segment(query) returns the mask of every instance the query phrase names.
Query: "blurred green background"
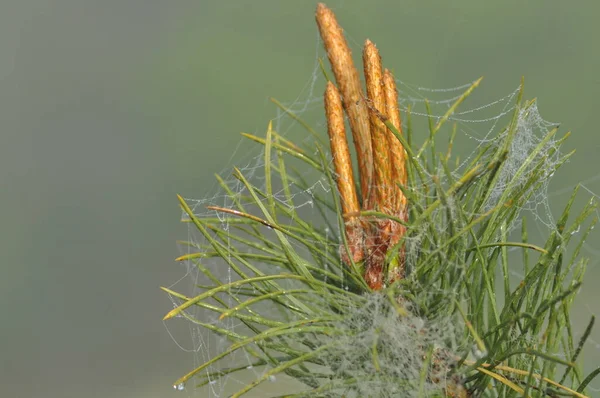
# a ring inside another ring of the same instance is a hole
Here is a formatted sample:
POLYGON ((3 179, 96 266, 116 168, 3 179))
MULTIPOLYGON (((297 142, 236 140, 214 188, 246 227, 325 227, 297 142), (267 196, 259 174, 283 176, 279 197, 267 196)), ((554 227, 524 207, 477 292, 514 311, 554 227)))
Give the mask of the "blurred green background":
MULTIPOLYGON (((171 383, 194 365, 194 356, 176 346, 169 333, 184 339, 189 333, 184 322, 162 323, 161 318, 173 306, 159 286, 169 286, 185 275, 185 268, 172 260, 179 254, 175 240, 187 237, 187 227, 179 223, 180 211, 174 194, 199 198, 214 193, 214 172, 228 173, 238 157, 247 155, 246 146, 240 147, 240 131, 261 134, 276 112, 269 95, 290 103, 300 95, 316 69, 317 31, 314 21, 315 1, 181 1, 5 0, 0 3, 0 179, 2 186, 0 257, 0 395, 10 397, 160 397, 193 395, 174 391, 171 383)), ((523 74, 526 78, 526 98, 538 97, 542 116, 573 132, 566 148, 578 151, 550 185, 551 210, 557 213, 578 181, 586 181, 582 197, 600 194, 597 120, 600 101, 599 2, 591 1, 566 2, 557 0, 515 1, 332 1, 328 3, 348 33, 355 53, 365 38, 373 40, 381 50, 385 65, 395 70, 399 79, 429 87, 453 87, 484 75, 482 102, 498 98, 514 90, 523 74)), ((600 238, 595 232, 583 251, 593 259, 574 316, 579 334, 592 314, 600 315, 598 290, 600 238)), ((584 355, 588 371, 600 363, 600 332, 596 329, 584 355)), ((301 139, 302 129, 291 128, 288 136, 301 139)), ((320 92, 324 86, 319 80, 314 88, 320 92)))

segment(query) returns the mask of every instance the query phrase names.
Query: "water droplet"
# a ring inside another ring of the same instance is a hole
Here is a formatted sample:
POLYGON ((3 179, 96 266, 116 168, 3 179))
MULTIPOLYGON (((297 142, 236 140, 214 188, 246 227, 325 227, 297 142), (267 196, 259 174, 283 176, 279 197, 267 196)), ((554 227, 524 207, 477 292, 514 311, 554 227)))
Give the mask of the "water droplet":
POLYGON ((571 235, 575 235, 576 234, 580 231, 581 225, 579 225, 575 231, 571 232, 571 235))
POLYGON ((182 391, 185 389, 185 385, 182 383, 178 383, 180 384, 173 385, 173 387, 175 390, 182 391))
POLYGON ((275 382, 276 381, 276 377, 274 375, 270 375, 269 377, 269 381, 271 382, 275 382))
POLYGON ((245 368, 247 369, 252 369, 253 367, 254 366, 250 365, 245 368))

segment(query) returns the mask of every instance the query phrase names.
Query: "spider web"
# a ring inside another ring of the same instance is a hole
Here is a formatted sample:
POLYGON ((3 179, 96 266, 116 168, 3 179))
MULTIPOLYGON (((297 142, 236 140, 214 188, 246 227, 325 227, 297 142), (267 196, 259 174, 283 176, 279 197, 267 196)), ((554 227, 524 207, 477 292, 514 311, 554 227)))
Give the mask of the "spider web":
MULTIPOLYGON (((515 85, 493 101, 481 101, 480 87, 451 116, 448 122, 455 124, 457 132, 453 150, 459 160, 453 172, 458 174, 466 168, 483 146, 492 145, 507 132, 502 132, 514 113, 519 86, 515 85)), ((305 148, 311 148, 316 138, 306 133, 301 124, 290 116, 290 112, 302 118, 320 134, 323 143, 327 143, 322 94, 324 83, 318 61, 324 55, 317 52, 313 71, 302 92, 295 100, 282 103, 289 113, 277 107, 272 129, 278 134, 305 148)), ((208 331, 207 326, 213 325, 235 333, 246 330, 239 320, 232 317, 220 319, 218 313, 190 306, 179 318, 188 325, 189 336, 172 336, 177 346, 191 354, 190 369, 196 368, 227 349, 232 344, 228 339, 208 331), (190 318, 201 320, 204 326, 190 322, 190 318)), ((291 160, 304 184, 291 184, 291 192, 286 192, 282 186, 274 186, 272 195, 276 203, 287 205, 292 201, 298 217, 314 224, 321 223, 332 245, 337 246, 341 232, 335 223, 320 213, 317 204, 321 198, 331 196, 332 187, 324 176, 303 169, 300 161, 291 160)), ((224 360, 218 361, 202 371, 209 381, 207 385, 196 389, 193 379, 184 384, 173 385, 175 389, 192 396, 226 397, 266 373, 265 366, 253 366, 255 360, 243 350, 238 350, 224 360), (236 373, 232 376, 218 377, 222 368, 243 367, 245 371, 236 373)), ((557 123, 544 120, 535 102, 518 116, 517 132, 493 192, 486 204, 487 209, 497 206, 506 184, 519 170, 531 152, 540 144, 542 139, 557 123)), ((397 79, 402 116, 410 109, 414 132, 426 131, 430 118, 437 121, 473 82, 469 82, 445 88, 430 88, 397 79)), ((531 218, 539 236, 544 236, 557 227, 551 200, 569 194, 578 182, 551 191, 552 170, 563 154, 557 150, 557 139, 550 139, 539 154, 546 159, 548 172, 542 179, 542 183, 519 209, 521 216, 516 218, 517 222, 508 226, 510 232, 518 234, 522 218, 531 218)), ((207 209, 207 205, 230 209, 248 193, 243 183, 232 175, 230 170, 225 170, 220 174, 233 194, 228 193, 216 182, 211 193, 198 192, 193 195, 205 195, 202 199, 185 198, 196 216, 203 219, 216 218, 221 219, 220 228, 226 232, 235 227, 222 212, 207 209)), ((239 169, 246 179, 266 191, 264 147, 244 140, 238 147, 232 157, 233 165, 239 169)), ((193 297, 206 290, 201 287, 213 285, 209 276, 199 271, 193 262, 187 262, 185 276, 169 287, 193 297)), ((254 397, 274 396, 289 391, 296 391, 300 384, 283 376, 269 376, 270 383, 264 383, 245 396, 254 397)), ((584 285, 573 316, 577 324, 575 340, 580 338, 590 315, 598 314, 598 308, 585 299, 591 288, 584 285)), ((456 335, 462 332, 452 327, 447 319, 428 327, 428 333, 422 333, 419 339, 435 343, 456 339, 456 335)), ((219 279, 230 282, 240 278, 227 265, 215 258, 207 258, 201 260, 219 279)), ((586 348, 593 348, 585 359, 585 374, 589 373, 600 360, 600 336, 596 330, 588 340, 586 348)), ((180 246, 182 256, 192 253, 207 243, 192 223, 188 222, 188 244, 180 246)), ((387 323, 381 303, 375 299, 365 306, 369 313, 357 309, 356 323, 366 316, 373 318, 383 317, 376 322, 381 325, 387 323)), ((364 339, 348 342, 350 350, 368 349, 374 333, 373 327, 366 325, 364 339)), ((281 271, 279 267, 257 261, 256 267, 272 275, 281 271)), ((510 269, 517 282, 525 276, 518 264, 519 255, 514 254, 516 265, 510 269)), ((584 248, 587 256, 600 259, 600 251, 587 243, 584 248)), ((594 197, 600 196, 587 186, 600 179, 596 177, 582 182, 584 190, 594 197)), ((419 367, 406 366, 402 376, 418 377, 419 367)), ((407 334, 399 334, 406 342, 399 341, 397 346, 402 347, 415 339, 407 334)), ((335 364, 352 373, 352 362, 335 364)), ((406 324, 393 324, 388 326, 396 331, 405 330, 406 324)), ((412 328, 425 322, 417 318, 409 320, 412 328)), ((367 392, 380 397, 375 386, 369 385, 367 392)), ((427 137, 415 137, 417 147, 427 137)), ((229 294, 226 299, 229 306, 236 305, 229 294)), ((590 389, 597 393, 600 389, 597 381, 590 389)), ((237 242, 228 240, 226 246, 235 247, 237 242)), ((174 308, 182 302, 172 297, 174 308)), ((474 348, 473 356, 483 355, 474 348)), ((597 259, 589 267, 597 267, 597 259)), ((525 180, 529 170, 522 173, 525 180)), ((190 221, 185 213, 182 219, 190 221)))

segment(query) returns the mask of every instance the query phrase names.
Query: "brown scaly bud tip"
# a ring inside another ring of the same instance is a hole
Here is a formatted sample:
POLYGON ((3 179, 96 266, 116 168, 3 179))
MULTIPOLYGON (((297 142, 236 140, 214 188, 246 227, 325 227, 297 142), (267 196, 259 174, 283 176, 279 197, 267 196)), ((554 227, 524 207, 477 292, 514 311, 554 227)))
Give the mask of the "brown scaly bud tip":
POLYGON ((386 274, 384 271, 386 267, 386 254, 389 247, 387 240, 387 233, 383 231, 388 231, 390 226, 386 221, 382 222, 378 220, 365 227, 365 246, 367 253, 366 255, 364 279, 369 287, 373 290, 380 290, 385 287, 386 279, 386 274))
POLYGON ((340 254, 342 261, 349 266, 352 262, 359 263, 365 259, 364 244, 364 232, 360 222, 356 219, 352 220, 346 221, 345 226, 346 239, 350 256, 348 254, 346 249, 342 244, 340 247, 340 254))
MULTIPOLYGON (((390 130, 386 128, 388 145, 390 149, 392 164, 392 173, 395 187, 398 184, 406 187, 407 180, 406 153, 400 142, 390 130)), ((402 134, 401 120, 398 101, 398 94, 394 77, 387 68, 384 72, 383 82, 386 100, 386 115, 388 119, 400 134, 402 134)), ((398 209, 399 206, 406 205, 406 200, 400 189, 396 189, 396 196, 399 200, 395 204, 396 214, 401 213, 398 209)))
MULTIPOLYGON (((389 129, 386 129, 387 139, 390 152, 392 168, 392 214, 404 221, 408 219, 407 199, 401 190, 397 185, 406 186, 407 182, 406 152, 397 138, 389 129)), ((388 119, 398 132, 402 133, 401 121, 398 100, 398 94, 395 80, 392 74, 389 70, 385 69, 384 74, 383 81, 386 100, 386 115, 388 119)), ((391 283, 405 277, 405 270, 406 253, 404 245, 398 250, 397 262, 389 272, 388 278, 391 283)), ((392 229, 389 243, 391 247, 397 244, 404 236, 406 232, 406 227, 396 222, 392 222, 392 229)))
POLYGON ((372 251, 368 259, 367 263, 367 267, 365 271, 364 278, 368 286, 373 290, 380 290, 384 288, 384 281, 383 279, 384 275, 383 268, 384 270, 385 259, 384 255, 377 249, 374 254, 372 251))
MULTIPOLYGON (((357 262, 363 259, 362 229, 356 216, 360 211, 359 203, 356 191, 352 167, 352 162, 346 136, 343 111, 339 92, 333 83, 328 82, 325 92, 324 100, 328 131, 334 167, 336 174, 336 180, 341 202, 342 210, 343 214, 348 214, 352 215, 346 218, 345 227, 346 238, 353 261, 357 262)), ((342 249, 342 257, 346 263, 350 263, 346 253, 342 249)))
POLYGON ((368 111, 363 99, 363 94, 357 70, 352 59, 351 52, 344 37, 343 30, 339 25, 333 12, 323 4, 319 2, 316 12, 316 21, 334 74, 340 91, 342 95, 343 106, 347 113, 357 154, 362 199, 363 203, 367 198, 369 186, 372 182, 373 165, 371 140, 369 130, 368 111))
POLYGON ((391 197, 390 190, 392 181, 390 155, 388 145, 386 127, 377 115, 386 113, 386 101, 383 83, 383 74, 380 54, 376 47, 370 40, 366 40, 364 45, 363 56, 363 60, 370 121, 371 139, 373 150, 374 171, 373 178, 374 185, 370 191, 369 202, 372 208, 376 208, 381 211, 387 212, 391 210, 391 197))

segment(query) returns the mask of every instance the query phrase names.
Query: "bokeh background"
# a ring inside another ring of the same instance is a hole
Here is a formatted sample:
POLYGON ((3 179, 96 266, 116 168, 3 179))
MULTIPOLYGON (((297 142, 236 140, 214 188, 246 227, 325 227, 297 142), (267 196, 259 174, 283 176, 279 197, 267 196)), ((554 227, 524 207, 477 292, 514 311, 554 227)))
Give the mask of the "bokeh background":
MULTIPOLYGON (((290 103, 300 95, 314 73, 318 43, 314 17, 315 1, 185 1, 3 0, 0 4, 0 223, 0 395, 7 397, 161 397, 194 395, 192 391, 174 392, 171 383, 193 366, 194 356, 176 345, 169 333, 186 334, 183 322, 162 323, 161 318, 173 306, 158 286, 174 284, 186 271, 173 260, 179 254, 175 240, 187 237, 187 227, 179 223, 180 212, 174 195, 202 198, 214 187, 213 173, 229 172, 239 155, 247 155, 238 132, 260 133, 276 112, 269 95, 290 103)), ((375 42, 400 79, 429 87, 452 87, 485 75, 483 101, 506 95, 526 76, 526 98, 537 97, 542 116, 573 132, 566 149, 577 149, 576 155, 555 177, 550 188, 552 209, 557 213, 578 181, 585 181, 586 195, 600 194, 599 167, 600 135, 597 130, 600 88, 599 3, 591 0, 574 2, 556 0, 452 1, 329 1, 356 49, 367 36, 375 42)), ((573 316, 580 332, 591 315, 600 315, 598 290, 600 238, 596 232, 585 246, 584 253, 592 258, 587 279, 573 316)), ((588 371, 600 363, 600 334, 597 328, 584 354, 588 371)), ((301 129, 290 129, 290 138, 300 137, 301 129)))

